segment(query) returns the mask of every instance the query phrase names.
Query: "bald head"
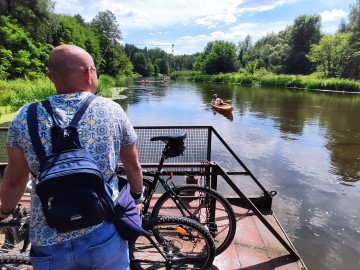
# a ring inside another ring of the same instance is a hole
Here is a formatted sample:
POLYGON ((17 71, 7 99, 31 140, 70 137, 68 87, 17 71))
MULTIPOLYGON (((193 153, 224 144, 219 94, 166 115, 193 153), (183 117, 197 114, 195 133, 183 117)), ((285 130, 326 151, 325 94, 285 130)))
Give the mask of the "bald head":
POLYGON ((69 93, 86 91, 95 92, 98 84, 96 75, 94 62, 93 59, 89 53, 80 47, 72 45, 61 45, 53 49, 49 56, 48 65, 48 75, 56 87, 58 93, 69 93))

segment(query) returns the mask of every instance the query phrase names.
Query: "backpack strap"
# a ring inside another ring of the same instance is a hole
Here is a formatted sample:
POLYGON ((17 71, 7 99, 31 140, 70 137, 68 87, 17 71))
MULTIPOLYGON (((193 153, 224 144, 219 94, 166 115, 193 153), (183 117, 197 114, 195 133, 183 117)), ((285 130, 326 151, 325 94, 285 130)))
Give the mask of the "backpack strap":
POLYGON ((90 95, 85 101, 80 108, 70 123, 70 126, 72 126, 76 127, 78 123, 84 114, 90 104, 96 97, 96 95, 90 95))
POLYGON ((38 102, 34 103, 31 103, 29 107, 28 108, 27 116, 27 120, 30 138, 35 151, 37 157, 38 157, 40 164, 43 162, 46 155, 46 153, 43 147, 40 139, 38 125, 37 112, 38 102))
MULTIPOLYGON (((40 139, 38 126, 37 111, 38 101, 37 103, 33 103, 29 106, 27 115, 27 119, 30 138, 34 148, 36 154, 39 160, 40 164, 45 160, 46 154, 40 139)), ((70 123, 70 125, 76 127, 76 126, 90 104, 96 97, 95 95, 90 95, 85 101, 80 108, 70 123)), ((59 123, 54 116, 52 108, 50 103, 47 99, 41 102, 45 108, 52 118, 55 125, 59 126, 59 123)))
MULTIPOLYGON (((90 95, 85 101, 77 112, 72 120, 69 125, 70 126, 76 127, 78 123, 84 114, 90 104, 96 97, 95 95, 90 95)), ((51 104, 49 100, 44 100, 41 102, 49 114, 52 118, 55 125, 59 126, 60 125, 58 121, 54 116, 53 110, 52 109, 51 104)))

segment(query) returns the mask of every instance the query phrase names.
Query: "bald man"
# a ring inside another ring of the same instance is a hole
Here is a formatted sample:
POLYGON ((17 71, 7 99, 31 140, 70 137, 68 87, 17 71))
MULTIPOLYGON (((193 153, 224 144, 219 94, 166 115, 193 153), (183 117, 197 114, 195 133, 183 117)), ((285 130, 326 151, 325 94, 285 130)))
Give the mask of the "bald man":
MULTIPOLYGON (((32 247, 31 254, 31 259, 34 269, 128 269, 129 263, 127 241, 119 236, 113 224, 105 222, 98 225, 66 233, 59 233, 54 229, 49 227, 44 217, 39 199, 34 188, 31 194, 30 239, 32 247)), ((79 139, 83 147, 92 155, 107 178, 114 172, 119 161, 123 163, 132 192, 137 193, 142 191, 142 174, 135 143, 137 136, 128 118, 120 105, 107 98, 97 97, 90 105, 78 124, 79 139)), ((49 56, 48 67, 48 76, 55 86, 57 94, 47 98, 50 102, 55 116, 61 124, 69 124, 77 111, 88 97, 95 94, 98 86, 97 72, 92 56, 82 48, 71 45, 62 45, 53 49, 49 56)), ((25 104, 18 112, 9 126, 7 144, 8 164, 5 171, 0 191, 1 204, 0 209, 0 218, 6 218, 16 207, 26 188, 30 171, 39 174, 39 163, 31 143, 26 119, 29 104, 25 104)), ((47 155, 51 153, 51 140, 50 129, 53 123, 51 118, 44 107, 39 104, 37 109, 39 134, 47 155)), ((116 178, 111 183, 114 194, 118 194, 116 178)))

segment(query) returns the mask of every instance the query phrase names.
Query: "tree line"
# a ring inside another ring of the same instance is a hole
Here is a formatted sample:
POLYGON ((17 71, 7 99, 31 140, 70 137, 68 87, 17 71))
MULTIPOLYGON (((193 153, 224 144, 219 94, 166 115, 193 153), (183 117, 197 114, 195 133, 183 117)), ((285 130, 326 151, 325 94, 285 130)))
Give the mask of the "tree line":
POLYGON ((132 77, 134 73, 144 76, 155 76, 181 70, 192 70, 207 74, 214 74, 238 72, 246 72, 251 74, 260 69, 264 69, 275 74, 300 74, 307 75, 315 73, 319 76, 324 77, 356 79, 360 79, 360 0, 350 7, 348 23, 342 20, 335 34, 324 34, 321 30, 321 15, 303 15, 295 18, 294 23, 278 33, 269 33, 253 44, 249 35, 243 40, 237 43, 219 40, 209 42, 201 53, 174 56, 158 48, 151 49, 145 48, 141 49, 131 44, 121 44, 122 32, 114 14, 110 11, 100 11, 90 22, 86 22, 80 14, 73 16, 54 13, 55 2, 48 0, 0 0, 0 80, 10 80, 19 78, 32 79, 42 75, 46 72, 48 54, 55 46, 66 43, 80 46, 87 50, 93 57, 96 65, 101 74, 106 74, 116 78, 120 76, 132 77))

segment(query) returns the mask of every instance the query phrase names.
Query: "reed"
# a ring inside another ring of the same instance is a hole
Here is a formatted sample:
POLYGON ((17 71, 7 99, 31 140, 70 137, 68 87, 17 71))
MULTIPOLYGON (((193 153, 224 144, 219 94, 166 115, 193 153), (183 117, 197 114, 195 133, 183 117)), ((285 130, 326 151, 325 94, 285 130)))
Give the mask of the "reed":
POLYGON ((9 81, 4 81, 0 80, 0 106, 11 106, 11 111, 15 111, 23 105, 29 102, 39 101, 55 93, 55 89, 53 85, 49 79, 45 77, 38 78, 34 80, 26 80, 20 79, 9 81))
MULTIPOLYGON (((33 80, 15 79, 17 80, 8 81, 0 80, 0 106, 7 106, 11 112, 15 111, 25 104, 31 102, 41 101, 47 97, 56 93, 55 87, 49 79, 45 76, 33 80)), ((115 85, 115 79, 110 76, 102 75, 99 79, 98 95, 109 97, 111 96, 110 88, 115 85)))
POLYGON ((261 86, 285 88, 299 88, 311 90, 328 90, 333 91, 356 92, 360 92, 360 83, 356 81, 338 78, 323 78, 314 76, 294 75, 279 75, 273 74, 264 70, 260 70, 250 74, 245 72, 243 73, 234 73, 211 75, 203 74, 199 73, 195 75, 187 76, 185 74, 180 78, 201 82, 231 83, 247 85, 261 86))
POLYGON ((111 91, 110 89, 116 85, 116 81, 115 78, 112 77, 107 75, 101 75, 99 79, 99 85, 97 91, 97 95, 107 97, 111 97, 112 95, 111 91))

